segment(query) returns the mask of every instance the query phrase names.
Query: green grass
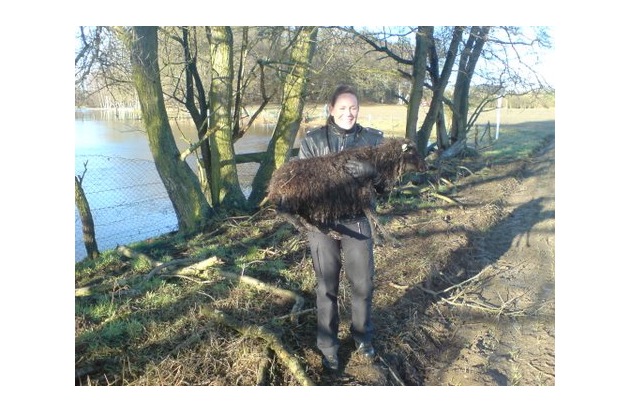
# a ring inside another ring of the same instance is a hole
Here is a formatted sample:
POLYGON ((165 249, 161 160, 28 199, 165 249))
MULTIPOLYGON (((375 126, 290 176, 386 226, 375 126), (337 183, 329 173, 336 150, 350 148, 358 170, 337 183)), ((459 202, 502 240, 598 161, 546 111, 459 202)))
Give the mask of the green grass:
POLYGON ((496 128, 493 128, 491 138, 479 144, 481 155, 487 159, 494 159, 511 160, 528 158, 542 146, 555 136, 555 129, 553 121, 542 121, 538 122, 533 122, 508 125, 504 125, 499 128, 499 135, 496 139, 496 128))

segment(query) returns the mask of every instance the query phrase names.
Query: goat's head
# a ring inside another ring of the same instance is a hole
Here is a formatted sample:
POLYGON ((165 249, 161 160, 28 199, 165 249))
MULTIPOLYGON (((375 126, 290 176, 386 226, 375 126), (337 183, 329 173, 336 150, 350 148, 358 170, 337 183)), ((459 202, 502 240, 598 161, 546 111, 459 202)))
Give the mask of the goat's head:
POLYGON ((414 172, 422 172, 426 171, 426 164, 424 160, 419 153, 415 145, 409 140, 405 140, 401 145, 402 154, 401 159, 401 173, 414 172))

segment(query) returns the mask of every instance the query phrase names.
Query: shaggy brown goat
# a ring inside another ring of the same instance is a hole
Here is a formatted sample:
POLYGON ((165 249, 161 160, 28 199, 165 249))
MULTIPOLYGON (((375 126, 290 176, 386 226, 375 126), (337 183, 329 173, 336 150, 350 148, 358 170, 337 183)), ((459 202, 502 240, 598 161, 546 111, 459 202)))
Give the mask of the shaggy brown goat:
MULTIPOLYGON (((336 153, 323 156, 289 161, 274 172, 269 183, 268 194, 263 203, 268 201, 275 205, 277 213, 293 224, 298 230, 319 231, 318 224, 331 224, 337 220, 366 214, 375 237, 377 227, 388 240, 393 241, 392 237, 379 225, 373 210, 376 200, 377 190, 382 193, 389 192, 404 173, 412 171, 426 171, 426 165, 411 141, 400 139, 385 139, 383 143, 377 146, 369 146, 349 149, 336 153), (371 163, 378 172, 378 177, 357 179, 343 169, 348 159, 371 163)), ((338 238, 336 233, 327 232, 338 238)))

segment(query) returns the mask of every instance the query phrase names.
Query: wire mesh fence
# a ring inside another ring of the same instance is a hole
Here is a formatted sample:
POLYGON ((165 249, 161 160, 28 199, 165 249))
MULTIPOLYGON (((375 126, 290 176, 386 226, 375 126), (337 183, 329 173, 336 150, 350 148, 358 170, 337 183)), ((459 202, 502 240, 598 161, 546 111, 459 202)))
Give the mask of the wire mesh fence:
MULTIPOLYGON (((99 251, 109 250, 117 246, 140 241, 174 231, 178 230, 177 218, 171 202, 153 161, 100 155, 76 155, 75 160, 75 175, 83 176, 82 186, 89 203, 94 222, 96 239, 99 251)), ((251 183, 258 167, 258 163, 246 163, 237 165, 238 174, 246 196, 251 189, 251 183)), ((79 261, 87 256, 82 235, 82 221, 75 206, 75 261, 79 261)))

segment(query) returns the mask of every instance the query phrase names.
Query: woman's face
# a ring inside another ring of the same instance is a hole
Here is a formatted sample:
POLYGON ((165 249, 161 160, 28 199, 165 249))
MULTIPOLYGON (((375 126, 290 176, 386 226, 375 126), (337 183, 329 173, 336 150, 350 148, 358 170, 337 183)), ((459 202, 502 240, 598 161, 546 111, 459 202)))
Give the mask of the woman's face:
POLYGON ((355 124, 357 120, 359 109, 357 97, 350 93, 344 93, 339 95, 331 111, 333 117, 336 125, 346 130, 350 130, 355 124))

